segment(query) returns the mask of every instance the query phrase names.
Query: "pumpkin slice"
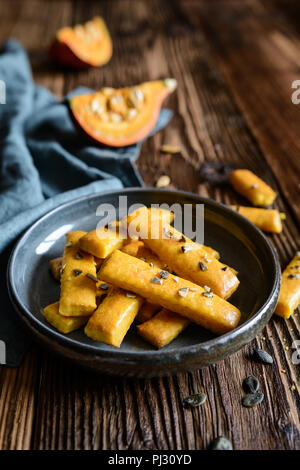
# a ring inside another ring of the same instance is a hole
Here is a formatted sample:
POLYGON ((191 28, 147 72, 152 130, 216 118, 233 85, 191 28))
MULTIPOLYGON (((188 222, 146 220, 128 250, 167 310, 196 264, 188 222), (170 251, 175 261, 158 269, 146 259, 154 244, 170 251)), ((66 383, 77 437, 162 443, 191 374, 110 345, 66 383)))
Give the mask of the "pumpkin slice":
POLYGON ((58 62, 64 65, 80 68, 84 68, 100 66, 106 64, 110 59, 112 55, 112 43, 110 35, 105 23, 101 17, 95 17, 86 23, 77 25, 73 27, 64 27, 57 32, 55 40, 51 47, 50 52, 51 56, 58 62))
POLYGON ((95 93, 82 95, 70 98, 70 106, 75 119, 80 126, 90 137, 99 142, 110 146, 117 147, 129 145, 133 144, 147 136, 157 122, 163 100, 176 88, 177 84, 176 79, 166 79, 164 80, 146 82, 136 86, 121 89, 107 88, 103 88, 99 91, 95 93))

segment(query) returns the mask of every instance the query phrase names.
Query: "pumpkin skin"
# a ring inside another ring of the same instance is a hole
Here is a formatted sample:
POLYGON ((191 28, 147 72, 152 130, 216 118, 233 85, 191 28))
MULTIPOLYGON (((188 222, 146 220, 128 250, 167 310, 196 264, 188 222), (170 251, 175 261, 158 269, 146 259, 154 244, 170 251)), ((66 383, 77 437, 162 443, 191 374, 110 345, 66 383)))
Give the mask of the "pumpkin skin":
POLYGON ((165 79, 156 81, 146 82, 136 86, 119 89, 107 88, 103 88, 98 92, 90 94, 86 94, 70 98, 69 102, 71 111, 76 122, 87 135, 97 142, 110 146, 117 147, 125 146, 133 144, 146 137, 154 127, 158 119, 163 100, 177 87, 177 83, 175 79, 165 79))
POLYGON ((82 25, 77 25, 74 27, 65 27, 61 29, 56 33, 56 37, 50 49, 50 54, 55 61, 63 65, 82 69, 87 68, 100 66, 105 64, 111 59, 112 53, 112 41, 108 30, 104 20, 100 17, 96 17, 82 25))

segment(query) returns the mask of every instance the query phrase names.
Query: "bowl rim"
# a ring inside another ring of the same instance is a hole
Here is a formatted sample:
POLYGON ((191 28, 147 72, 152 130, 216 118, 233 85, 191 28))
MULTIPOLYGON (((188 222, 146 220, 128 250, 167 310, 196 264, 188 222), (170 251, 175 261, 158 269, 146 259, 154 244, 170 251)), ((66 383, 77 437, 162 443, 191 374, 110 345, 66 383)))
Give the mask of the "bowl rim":
POLYGON ((31 225, 18 240, 13 249, 7 267, 7 284, 9 295, 13 305, 25 323, 29 322, 32 329, 37 330, 39 334, 46 335, 48 340, 58 341, 63 346, 80 352, 91 353, 99 357, 128 362, 135 359, 147 363, 160 358, 173 359, 176 354, 176 363, 182 357, 193 356, 201 352, 207 351, 213 347, 236 340, 240 337, 242 339, 248 330, 263 321, 263 317, 274 302, 274 298, 278 299, 281 280, 281 269, 273 246, 259 228, 243 216, 223 203, 214 200, 191 192, 172 189, 145 187, 132 187, 95 193, 77 198, 60 205, 48 212, 31 225), (109 350, 101 349, 95 344, 84 344, 80 340, 74 339, 55 330, 37 318, 22 302, 15 286, 13 273, 19 250, 39 224, 63 209, 78 203, 99 197, 136 193, 154 192, 158 194, 169 193, 182 197, 192 198, 194 202, 205 203, 223 210, 241 222, 256 234, 269 252, 274 274, 274 282, 271 290, 262 306, 247 320, 233 330, 220 336, 199 343, 166 350, 132 351, 123 351, 119 349, 109 350))

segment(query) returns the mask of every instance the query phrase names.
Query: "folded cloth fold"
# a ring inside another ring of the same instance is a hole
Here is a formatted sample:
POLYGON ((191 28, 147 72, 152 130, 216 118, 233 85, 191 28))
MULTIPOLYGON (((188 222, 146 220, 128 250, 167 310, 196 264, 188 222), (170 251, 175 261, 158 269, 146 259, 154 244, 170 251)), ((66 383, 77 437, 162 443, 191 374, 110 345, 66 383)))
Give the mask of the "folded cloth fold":
MULTIPOLYGON (((0 80, 5 84, 6 104, 0 104, 0 249, 1 269, 0 274, 2 303, 0 313, 0 341, 4 341, 6 346, 6 365, 18 366, 29 343, 27 335, 20 326, 9 300, 6 287, 6 269, 7 261, 12 245, 18 236, 35 221, 50 210, 65 202, 89 194, 126 187, 144 185, 134 163, 139 154, 141 143, 121 148, 113 148, 94 144, 76 128, 71 118, 66 101, 59 102, 53 94, 46 89, 36 85, 33 81, 27 54, 18 42, 9 39, 0 52, 0 80)), ((163 109, 152 134, 163 128, 173 116, 171 110, 163 109)), ((91 91, 85 88, 78 88, 71 93, 78 94, 91 91)))

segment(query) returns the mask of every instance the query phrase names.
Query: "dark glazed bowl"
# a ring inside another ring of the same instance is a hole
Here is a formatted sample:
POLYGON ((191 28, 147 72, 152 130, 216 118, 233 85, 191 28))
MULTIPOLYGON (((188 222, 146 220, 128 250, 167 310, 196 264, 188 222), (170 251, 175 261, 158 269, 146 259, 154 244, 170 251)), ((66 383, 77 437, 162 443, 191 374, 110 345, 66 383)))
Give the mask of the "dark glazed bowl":
POLYGON ((141 376, 146 377, 167 375, 200 368, 216 362, 238 350, 255 337, 268 322, 277 303, 280 286, 280 269, 274 250, 262 232, 246 219, 226 206, 209 199, 185 192, 156 189, 133 189, 97 194, 75 200, 61 206, 44 216, 27 231, 18 242, 12 254, 8 268, 8 286, 12 302, 24 323, 39 342, 65 358, 102 373, 124 376, 141 376), (159 351, 138 337, 133 324, 119 349, 89 339, 81 329, 64 336, 46 323, 41 312, 41 308, 59 299, 59 285, 52 277, 48 268, 49 260, 62 254, 65 233, 71 230, 92 230, 99 220, 96 216, 96 208, 103 203, 109 203, 117 207, 120 195, 128 197, 128 204, 141 203, 146 205, 167 203, 192 204, 205 204, 205 244, 212 246, 221 252, 221 261, 237 269, 239 273, 240 286, 229 301, 242 310, 242 318, 239 326, 233 331, 219 337, 194 324, 188 327, 179 337, 166 347, 159 351))

